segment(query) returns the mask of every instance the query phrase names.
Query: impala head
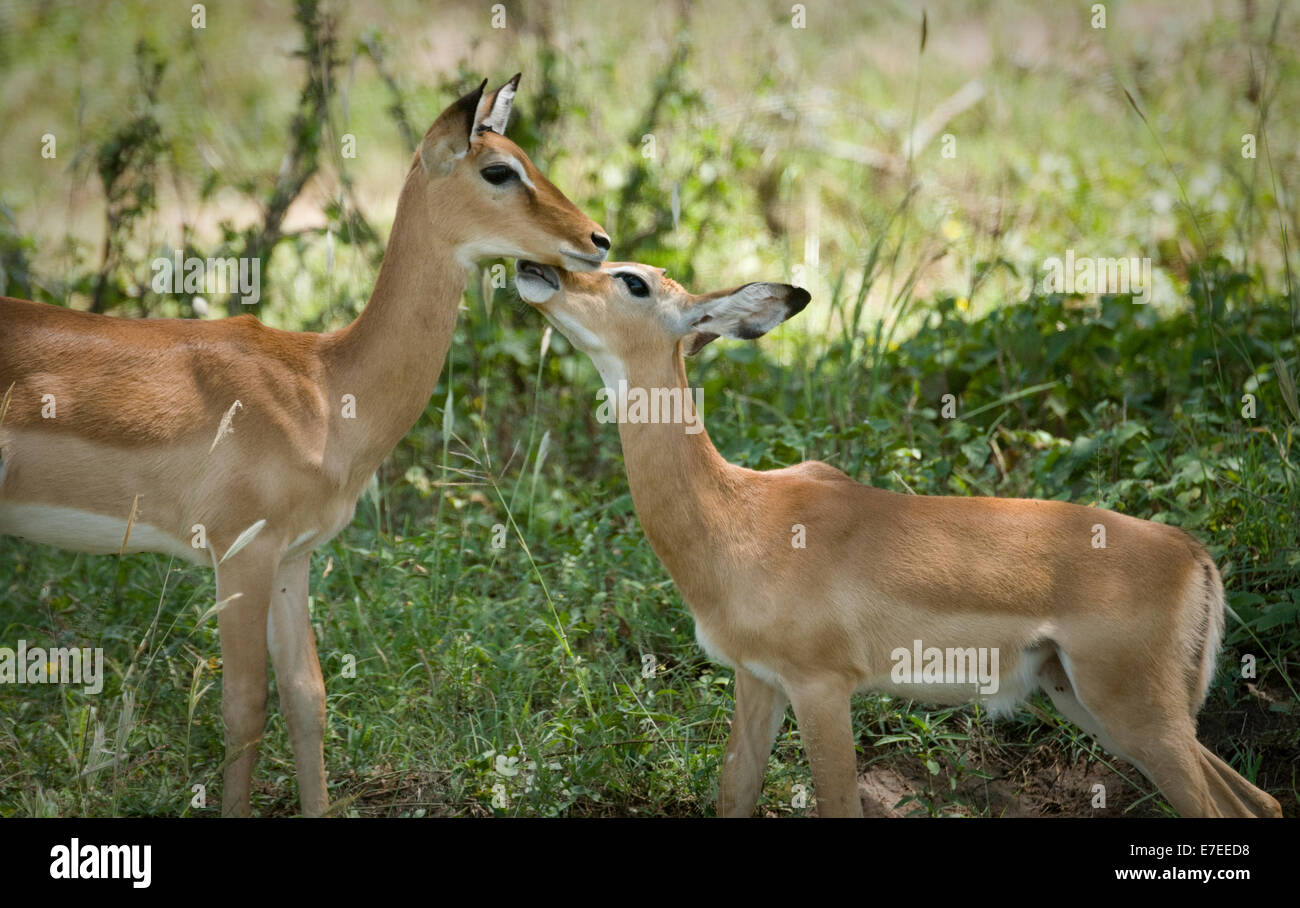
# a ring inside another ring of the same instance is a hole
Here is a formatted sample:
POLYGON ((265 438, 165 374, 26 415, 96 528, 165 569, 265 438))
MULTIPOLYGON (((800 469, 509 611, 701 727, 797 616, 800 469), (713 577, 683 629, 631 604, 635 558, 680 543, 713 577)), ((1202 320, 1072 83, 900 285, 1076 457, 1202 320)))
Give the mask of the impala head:
POLYGON ((425 135, 418 152, 418 166, 438 195, 433 215, 443 229, 450 232, 459 258, 467 264, 485 257, 524 257, 572 270, 589 270, 599 267, 610 249, 610 240, 601 227, 586 216, 537 170, 522 149, 504 136, 519 78, 519 74, 497 90, 485 93, 486 81, 443 111, 425 135))
POLYGON ((516 285, 521 298, 541 311, 573 344, 591 357, 609 384, 608 368, 626 374, 626 364, 648 357, 655 359, 672 354, 680 341, 686 355, 692 355, 718 336, 748 340, 758 338, 803 309, 811 298, 806 290, 786 284, 758 282, 695 296, 667 276, 663 269, 636 263, 609 263, 590 273, 577 273, 522 259, 516 263, 516 285))

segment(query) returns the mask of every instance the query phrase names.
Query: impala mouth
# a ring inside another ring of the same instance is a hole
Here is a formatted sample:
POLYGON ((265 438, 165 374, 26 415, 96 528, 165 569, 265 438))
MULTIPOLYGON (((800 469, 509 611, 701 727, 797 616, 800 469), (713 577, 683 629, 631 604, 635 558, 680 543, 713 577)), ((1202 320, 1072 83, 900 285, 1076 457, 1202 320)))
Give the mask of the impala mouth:
POLYGON ((582 271, 595 270, 599 269, 605 258, 605 254, 595 255, 582 253, 566 250, 562 250, 560 255, 564 258, 573 262, 579 263, 579 267, 573 267, 569 270, 582 271))
POLYGON ((516 265, 516 289, 523 300, 531 304, 540 304, 545 302, 560 290, 560 279, 558 271, 553 267, 528 260, 517 260, 516 265))
POLYGON ((528 260, 518 260, 517 265, 517 276, 525 276, 538 279, 545 282, 554 290, 560 290, 559 276, 554 268, 528 260))

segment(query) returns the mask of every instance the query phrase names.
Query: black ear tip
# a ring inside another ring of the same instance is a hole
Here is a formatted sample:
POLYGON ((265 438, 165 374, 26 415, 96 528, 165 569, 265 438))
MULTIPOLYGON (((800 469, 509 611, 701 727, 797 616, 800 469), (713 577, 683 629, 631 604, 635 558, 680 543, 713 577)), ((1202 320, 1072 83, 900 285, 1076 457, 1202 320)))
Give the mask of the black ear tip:
POLYGON ((509 80, 508 84, 512 86, 512 88, 517 88, 522 76, 522 72, 518 72, 509 80))
POLYGON ((787 299, 787 318, 792 316, 802 311, 811 300, 811 294, 803 288, 793 287, 787 299))
POLYGON ((487 79, 484 79, 478 86, 464 95, 457 101, 455 106, 469 111, 472 116, 487 84, 487 79))
POLYGON ((473 118, 488 80, 484 79, 479 85, 458 99, 449 109, 457 111, 464 116, 473 118))

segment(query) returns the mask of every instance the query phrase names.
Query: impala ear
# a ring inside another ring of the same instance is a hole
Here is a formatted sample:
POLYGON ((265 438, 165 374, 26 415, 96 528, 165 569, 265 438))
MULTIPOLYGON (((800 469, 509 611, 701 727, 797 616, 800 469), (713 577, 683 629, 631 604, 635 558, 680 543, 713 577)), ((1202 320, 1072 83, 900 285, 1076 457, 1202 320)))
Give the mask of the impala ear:
POLYGON ((443 111, 428 130, 419 148, 419 154, 422 166, 428 172, 446 175, 457 160, 465 155, 475 134, 477 123, 477 114, 487 82, 486 78, 476 89, 466 94, 443 111))
POLYGON ((686 355, 693 355, 718 336, 748 340, 758 338, 805 308, 811 296, 806 290, 791 285, 763 282, 747 284, 728 292, 705 298, 685 312, 683 317, 684 351, 686 355))
POLYGON ((696 332, 687 336, 683 341, 683 348, 685 356, 694 356, 705 346, 710 342, 718 338, 719 334, 704 332, 696 332))
POLYGON ((517 73, 514 77, 495 91, 482 96, 476 108, 475 124, 471 140, 484 132, 493 132, 504 136, 511 111, 517 87, 521 78, 521 73, 517 73))

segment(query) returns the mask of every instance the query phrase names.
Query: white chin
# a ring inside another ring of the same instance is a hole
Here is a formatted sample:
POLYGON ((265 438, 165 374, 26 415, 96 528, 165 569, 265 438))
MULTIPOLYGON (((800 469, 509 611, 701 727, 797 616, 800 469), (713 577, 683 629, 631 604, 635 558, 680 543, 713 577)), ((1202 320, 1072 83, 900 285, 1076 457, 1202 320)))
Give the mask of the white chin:
POLYGON ((584 272, 599 270, 601 263, 601 259, 594 256, 590 258, 579 257, 567 252, 562 252, 561 255, 565 263, 565 268, 571 271, 584 272))
POLYGON ((544 281, 535 278, 523 277, 516 280, 517 291, 522 299, 528 303, 539 304, 546 302, 557 291, 544 281))

